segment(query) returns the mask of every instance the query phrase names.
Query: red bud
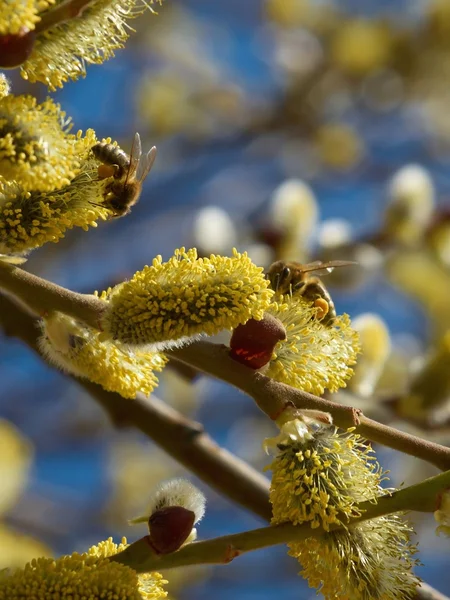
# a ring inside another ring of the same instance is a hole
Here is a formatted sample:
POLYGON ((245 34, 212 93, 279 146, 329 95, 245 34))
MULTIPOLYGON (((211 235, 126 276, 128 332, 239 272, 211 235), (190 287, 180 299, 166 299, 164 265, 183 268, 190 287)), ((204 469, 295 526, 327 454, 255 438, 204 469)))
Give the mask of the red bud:
POLYGON ((170 506, 155 511, 149 518, 149 536, 153 549, 160 554, 166 554, 174 552, 179 549, 191 533, 195 519, 195 513, 180 506, 170 506))
POLYGON ((36 35, 34 31, 25 29, 17 34, 6 34, 0 35, 0 68, 14 68, 19 66, 27 60, 32 52, 36 35))
POLYGON ((233 332, 230 344, 230 355, 234 360, 254 369, 260 369, 270 361, 276 344, 281 340, 286 339, 286 332, 282 323, 276 318, 269 314, 265 314, 264 318, 259 321, 252 319, 248 320, 244 325, 239 325, 233 332))

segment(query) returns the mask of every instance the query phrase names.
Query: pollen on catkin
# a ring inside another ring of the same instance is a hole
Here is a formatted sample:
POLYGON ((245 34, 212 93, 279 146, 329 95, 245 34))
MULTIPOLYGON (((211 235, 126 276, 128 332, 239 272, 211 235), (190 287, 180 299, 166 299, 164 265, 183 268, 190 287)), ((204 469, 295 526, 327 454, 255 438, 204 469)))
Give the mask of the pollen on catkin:
POLYGON ((110 340, 100 341, 100 333, 61 313, 52 313, 42 321, 42 335, 39 342, 40 349, 49 362, 65 371, 80 377, 84 377, 102 386, 105 390, 116 392, 126 398, 134 398, 139 391, 145 394, 149 394, 158 386, 158 380, 155 373, 162 371, 168 359, 161 354, 119 347, 110 340))
POLYGON ((100 64, 114 56, 114 51, 123 47, 133 29, 127 22, 149 10, 154 13, 152 6, 162 4, 162 0, 97 0, 88 5, 83 12, 82 18, 69 19, 38 34, 31 55, 21 67, 21 74, 23 78, 33 82, 39 81, 47 85, 52 92, 69 80, 75 80, 86 75, 86 64, 100 64))
POLYGON ((56 597, 60 600, 72 600, 77 597, 92 600, 154 600, 168 596, 163 587, 167 582, 159 572, 137 575, 133 569, 118 562, 108 560, 109 557, 122 551, 127 547, 127 541, 124 537, 119 545, 110 538, 90 548, 87 552, 82 554, 74 553, 69 556, 63 556, 55 560, 51 558, 35 558, 23 568, 12 571, 5 570, 0 573, 0 600, 20 600, 33 597, 34 600, 46 600, 56 597))
POLYGON ((131 346, 150 345, 160 349, 176 346, 200 334, 213 335, 224 329, 232 329, 251 318, 262 319, 273 293, 262 273, 263 269, 254 265, 246 253, 240 254, 234 249, 232 258, 212 255, 208 258, 198 258, 196 249, 187 250, 180 248, 169 261, 163 263, 160 255, 154 259, 152 265, 135 274, 130 281, 120 284, 101 296, 110 302, 102 323, 105 333, 114 339, 131 346))
POLYGON ((9 94, 0 99, 0 173, 6 180, 19 182, 24 191, 35 191, 48 192, 67 186, 79 172, 83 161, 88 155, 91 148, 97 141, 93 130, 88 130, 85 136, 70 133, 72 126, 71 121, 56 103, 49 99, 40 104, 33 97, 26 95, 16 96, 9 94))
POLYGON ((2 73, 0 73, 0 99, 1 99, 6 96, 10 93, 10 84, 6 76, 2 73))
POLYGON ((23 0, 20 2, 9 0, 0 0, 0 35, 13 34, 17 34, 25 30, 30 30, 34 29, 36 23, 40 20, 39 13, 47 9, 50 5, 54 4, 55 0, 23 0))
POLYGON ((371 449, 361 437, 350 432, 339 433, 336 428, 322 425, 319 421, 299 418, 281 425, 280 434, 265 445, 276 446, 277 454, 270 467, 273 473, 270 494, 273 511, 272 524, 287 522, 298 524, 310 523, 313 529, 320 526, 329 533, 323 536, 289 544, 289 554, 297 559, 302 567, 301 575, 328 600, 405 600, 413 597, 419 581, 412 571, 417 561, 413 558, 417 548, 410 543, 411 528, 397 515, 390 515, 351 525, 349 520, 360 515, 357 503, 369 500, 376 502, 376 498, 386 493, 380 485, 385 475, 373 455, 371 449), (330 525, 342 525, 343 529, 330 532, 330 525))
POLYGON ((97 227, 97 220, 108 220, 111 216, 111 211, 101 205, 104 200, 105 188, 109 180, 99 180, 97 174, 98 163, 91 157, 82 162, 79 172, 69 184, 58 190, 50 192, 30 192, 23 189, 18 183, 7 181, 0 176, 0 253, 6 254, 26 252, 50 242, 56 243, 63 238, 67 230, 80 226, 85 231, 90 227, 97 227))
POLYGON ((273 379, 318 395, 322 394, 326 388, 332 392, 346 386, 346 380, 350 378, 353 372, 351 367, 356 361, 356 357, 359 351, 358 334, 351 328, 349 317, 345 314, 337 317, 332 325, 324 325, 316 316, 317 310, 299 295, 294 296, 284 295, 280 302, 272 302, 267 312, 277 318, 286 328, 286 339, 278 343, 265 374, 273 379))
POLYGON ((439 524, 436 530, 436 534, 444 533, 446 536, 450 537, 450 490, 446 490, 446 491, 442 493, 438 499, 438 509, 434 513, 434 517, 437 523, 439 524))

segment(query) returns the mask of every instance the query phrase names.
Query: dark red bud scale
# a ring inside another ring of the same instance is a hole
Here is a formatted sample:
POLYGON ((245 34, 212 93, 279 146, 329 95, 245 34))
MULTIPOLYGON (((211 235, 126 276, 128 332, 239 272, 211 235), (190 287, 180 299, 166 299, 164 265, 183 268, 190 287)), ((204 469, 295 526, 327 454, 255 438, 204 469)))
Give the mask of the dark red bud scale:
POLYGON ((29 57, 33 49, 36 35, 34 31, 26 29, 16 34, 6 34, 0 35, 0 68, 16 68, 25 62, 29 57))
POLYGON ((235 360, 253 369, 260 369, 270 361, 276 344, 280 341, 286 339, 286 331, 282 323, 276 318, 269 314, 265 314, 264 318, 259 321, 252 319, 248 320, 244 325, 239 325, 233 332, 230 343, 230 356, 235 360))
POLYGON ((195 517, 194 512, 179 506, 171 506, 157 510, 150 516, 148 521, 150 542, 154 550, 160 554, 166 554, 174 552, 179 549, 186 540, 190 534, 194 525, 195 517))

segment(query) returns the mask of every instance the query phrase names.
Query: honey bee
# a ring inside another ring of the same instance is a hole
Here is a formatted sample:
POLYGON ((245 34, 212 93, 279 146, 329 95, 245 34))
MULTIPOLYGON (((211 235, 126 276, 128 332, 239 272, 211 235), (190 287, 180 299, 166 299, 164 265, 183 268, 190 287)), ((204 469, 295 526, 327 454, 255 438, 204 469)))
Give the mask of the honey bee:
POLYGON ((272 289, 279 294, 299 294, 309 301, 318 309, 317 317, 325 325, 331 326, 334 322, 336 318, 336 312, 334 303, 328 291, 322 281, 311 273, 317 271, 325 271, 330 272, 337 267, 343 267, 358 264, 351 261, 344 261, 336 260, 323 263, 319 261, 307 264, 303 264, 295 262, 278 261, 273 263, 268 270, 267 276, 270 282, 272 289))
POLYGON ((136 132, 132 145, 131 152, 129 156, 120 148, 111 144, 97 143, 91 149, 94 157, 102 163, 98 168, 98 175, 101 180, 112 176, 112 181, 105 187, 105 201, 100 205, 111 210, 114 217, 121 217, 129 213, 132 206, 136 204, 140 195, 143 182, 153 166, 156 156, 156 147, 152 147, 146 154, 142 155, 140 135, 136 132))

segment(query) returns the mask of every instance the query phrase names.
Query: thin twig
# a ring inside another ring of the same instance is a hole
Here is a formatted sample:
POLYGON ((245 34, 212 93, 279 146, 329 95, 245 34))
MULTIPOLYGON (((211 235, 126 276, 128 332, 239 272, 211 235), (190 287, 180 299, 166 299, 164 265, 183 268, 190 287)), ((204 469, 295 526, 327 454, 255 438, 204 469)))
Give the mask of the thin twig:
MULTIPOLYGON (((123 551, 113 556, 110 560, 130 566, 139 573, 198 564, 224 564, 245 553, 275 545, 303 540, 313 537, 319 537, 327 533, 321 528, 312 529, 310 523, 297 526, 289 523, 234 534, 188 545, 174 553, 163 555, 155 554, 148 542, 147 536, 130 545, 123 551)), ((360 503, 358 508, 362 515, 350 520, 348 528, 366 520, 401 511, 410 510, 433 511, 436 496, 450 485, 450 471, 448 471, 415 485, 381 497, 375 502, 371 500, 360 503)), ((331 531, 342 528, 342 526, 334 524, 329 527, 331 531)))
POLYGON ((41 317, 46 315, 53 310, 62 312, 76 319, 83 321, 88 325, 99 330, 99 323, 105 309, 106 303, 95 296, 77 293, 45 280, 13 265, 0 260, 0 288, 14 295, 37 315, 41 317))

